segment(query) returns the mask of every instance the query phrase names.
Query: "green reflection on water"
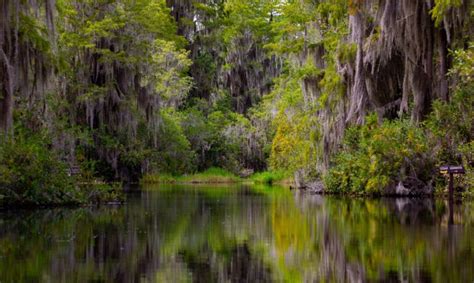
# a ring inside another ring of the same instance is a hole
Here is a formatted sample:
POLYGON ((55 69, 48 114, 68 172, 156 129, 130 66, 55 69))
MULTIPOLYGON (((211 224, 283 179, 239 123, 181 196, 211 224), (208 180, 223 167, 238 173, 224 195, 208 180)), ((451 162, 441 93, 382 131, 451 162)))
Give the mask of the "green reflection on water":
POLYGON ((289 282, 318 281, 378 281, 397 280, 445 282, 472 282, 474 278, 474 244, 471 240, 474 224, 474 205, 468 202, 455 206, 455 226, 447 226, 448 211, 444 201, 399 199, 353 200, 303 194, 276 187, 252 187, 169 186, 165 187, 145 187, 143 191, 130 194, 126 205, 113 207, 0 212, 0 282, 74 282, 95 281, 118 282, 200 282, 231 281, 238 282, 285 281, 289 282))

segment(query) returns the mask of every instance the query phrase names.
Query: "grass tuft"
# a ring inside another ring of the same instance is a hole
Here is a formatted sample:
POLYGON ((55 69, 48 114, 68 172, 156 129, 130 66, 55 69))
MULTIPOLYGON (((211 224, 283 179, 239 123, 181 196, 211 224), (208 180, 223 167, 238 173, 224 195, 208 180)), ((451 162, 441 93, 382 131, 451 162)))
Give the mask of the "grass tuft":
POLYGON ((221 168, 212 167, 199 173, 189 175, 185 175, 177 177, 169 174, 150 174, 146 175, 141 179, 141 183, 146 184, 156 184, 160 183, 164 184, 179 183, 192 183, 197 184, 201 183, 206 184, 219 184, 236 183, 241 182, 240 178, 232 173, 226 170, 221 168))
POLYGON ((270 185, 287 181, 290 178, 289 174, 283 171, 265 171, 263 172, 259 172, 254 174, 249 178, 256 184, 263 184, 270 185))

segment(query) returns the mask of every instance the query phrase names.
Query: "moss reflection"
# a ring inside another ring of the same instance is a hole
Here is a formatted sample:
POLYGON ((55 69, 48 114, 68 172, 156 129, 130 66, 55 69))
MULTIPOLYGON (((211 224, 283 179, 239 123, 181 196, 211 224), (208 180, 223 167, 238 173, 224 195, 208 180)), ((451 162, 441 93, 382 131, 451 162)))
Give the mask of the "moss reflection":
POLYGON ((474 277, 474 244, 472 240, 474 217, 473 204, 469 202, 457 204, 455 212, 455 226, 447 226, 447 203, 436 200, 391 199, 354 200, 296 193, 283 188, 271 187, 172 187, 149 187, 140 193, 130 194, 126 205, 117 207, 42 210, 36 211, 9 211, 0 213, 0 282, 34 282, 39 281, 62 282, 78 281, 133 282, 158 282, 277 281, 295 282, 314 281, 371 281, 402 280, 415 281, 428 280, 436 282, 455 281, 472 281, 474 277))

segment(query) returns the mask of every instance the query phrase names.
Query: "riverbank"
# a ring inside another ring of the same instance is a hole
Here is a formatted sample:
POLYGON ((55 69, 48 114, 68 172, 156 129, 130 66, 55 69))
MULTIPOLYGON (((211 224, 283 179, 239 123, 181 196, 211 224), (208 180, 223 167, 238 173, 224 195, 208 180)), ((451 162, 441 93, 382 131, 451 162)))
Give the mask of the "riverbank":
POLYGON ((286 172, 282 171, 266 171, 262 172, 259 172, 252 175, 251 175, 249 179, 255 184, 272 185, 282 185, 294 187, 295 185, 294 179, 292 175, 286 172))
MULTIPOLYGON (((447 188, 443 186, 433 187, 429 186, 413 188, 398 186, 394 189, 374 192, 365 190, 355 191, 329 190, 322 180, 310 182, 295 182, 294 177, 283 171, 270 171, 258 172, 246 177, 240 177, 222 168, 211 168, 201 172, 194 174, 179 176, 175 176, 168 174, 149 174, 144 176, 139 182, 144 185, 161 184, 171 184, 190 185, 194 184, 213 185, 228 185, 233 184, 281 186, 300 190, 312 194, 343 196, 358 198, 389 197, 399 197, 430 198, 434 197, 439 198, 447 198, 448 194, 447 188)), ((455 194, 456 199, 474 199, 474 193, 472 189, 465 189, 457 188, 455 194)))
MULTIPOLYGON (((327 190, 323 181, 315 181, 303 185, 297 186, 295 188, 308 194, 334 196, 347 197, 355 199, 386 198, 426 198, 449 199, 449 191, 447 185, 439 184, 435 187, 425 188, 421 189, 417 188, 404 188, 404 190, 392 190, 388 189, 381 192, 357 191, 327 190)), ((466 188, 457 186, 454 191, 454 198, 458 200, 474 200, 474 188, 466 188)))
POLYGON ((168 174, 148 174, 142 177, 140 181, 141 184, 234 184, 238 183, 253 184, 276 185, 295 186, 292 177, 288 174, 281 171, 269 171, 259 172, 246 177, 240 177, 224 169, 213 167, 201 172, 189 175, 175 176, 168 174))
POLYGON ((107 183, 84 168, 71 169, 71 165, 61 159, 59 153, 49 149, 48 144, 43 137, 32 135, 28 136, 17 136, 15 140, 0 143, 0 207, 27 207, 84 205, 123 201, 122 183, 107 183))
POLYGON ((122 188, 122 183, 108 183, 96 181, 92 182, 77 182, 74 186, 66 188, 65 190, 52 191, 44 188, 40 191, 28 191, 27 189, 21 194, 4 188, 0 193, 0 209, 23 208, 60 207, 74 207, 94 205, 105 204, 112 204, 123 203, 125 199, 125 195, 122 188))
POLYGON ((238 183, 243 181, 243 179, 228 171, 220 168, 213 167, 201 172, 189 175, 175 176, 166 173, 146 174, 141 178, 140 183, 145 184, 171 184, 175 183, 186 184, 197 184, 201 183, 206 184, 227 184, 238 183))

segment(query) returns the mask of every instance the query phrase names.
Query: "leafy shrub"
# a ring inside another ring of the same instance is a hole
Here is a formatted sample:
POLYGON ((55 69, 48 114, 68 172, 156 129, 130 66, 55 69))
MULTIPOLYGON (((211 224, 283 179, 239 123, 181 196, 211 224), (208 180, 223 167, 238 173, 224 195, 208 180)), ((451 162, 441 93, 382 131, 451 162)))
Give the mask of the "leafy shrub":
MULTIPOLYGON (((449 165, 458 165, 462 164, 466 170, 466 175, 459 178, 460 180, 456 182, 456 185, 469 189, 474 187, 472 162, 474 161, 473 151, 474 115, 474 91, 471 96, 466 96, 462 93, 454 93, 451 103, 436 101, 433 105, 433 110, 428 118, 424 123, 427 129, 428 138, 432 149, 435 154, 436 166, 449 165)), ((437 185, 438 188, 446 188, 447 183, 447 179, 439 177, 437 185)))
MULTIPOLYGON (((431 146, 436 155, 437 165, 459 164, 463 164, 466 170, 466 175, 460 178, 457 184, 471 191, 474 187, 474 177, 473 166, 474 158, 473 154, 474 150, 474 79, 474 70, 472 67, 474 63, 474 44, 472 41, 468 48, 454 51, 452 54, 454 61, 453 67, 450 71, 450 78, 457 83, 452 89, 450 102, 438 101, 433 102, 433 109, 428 118, 424 123, 427 130, 431 146)), ((446 181, 443 177, 440 184, 445 185, 446 181)))
POLYGON ((48 149, 47 145, 40 138, 30 137, 28 139, 20 138, 15 141, 8 141, 0 145, 0 202, 8 205, 13 204, 28 205, 78 203, 84 201, 80 193, 74 187, 73 179, 67 175, 65 163, 61 162, 55 153, 48 149))
POLYGON ((278 81, 277 87, 273 94, 276 96, 278 111, 273 119, 272 123, 275 133, 272 142, 269 163, 270 167, 274 170, 282 170, 292 172, 303 169, 307 171, 315 171, 318 158, 320 135, 317 118, 314 114, 316 110, 313 104, 305 101, 299 80, 292 78, 284 78, 278 81))
POLYGON ((180 114, 168 108, 161 111, 162 119, 162 123, 160 127, 160 136, 157 148, 152 150, 150 154, 151 167, 154 172, 165 172, 173 174, 183 174, 191 171, 194 169, 195 157, 195 153, 193 152, 189 141, 186 137, 183 128, 181 124, 182 118, 180 114))
POLYGON ((466 173, 462 181, 461 185, 468 189, 469 194, 470 193, 474 193, 474 141, 470 141, 470 142, 462 145, 458 148, 462 156, 462 163, 465 168, 466 172, 466 173))
POLYGON ((362 126, 355 126, 348 129, 344 140, 343 147, 333 160, 333 166, 326 175, 324 179, 328 191, 361 194, 382 194, 394 189, 399 182, 403 182, 407 187, 412 188, 429 183, 435 170, 432 155, 426 136, 422 128, 413 125, 406 119, 391 121, 385 121, 382 125, 377 124, 377 118, 374 114, 367 117, 367 123, 362 126))
POLYGON ((44 138, 34 135, 27 137, 20 135, 14 140, 5 142, 0 145, 0 205, 17 206, 58 205, 90 203, 100 203, 122 201, 124 197, 120 184, 97 183, 82 176, 78 179, 68 175, 68 167, 50 147, 44 138))

